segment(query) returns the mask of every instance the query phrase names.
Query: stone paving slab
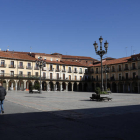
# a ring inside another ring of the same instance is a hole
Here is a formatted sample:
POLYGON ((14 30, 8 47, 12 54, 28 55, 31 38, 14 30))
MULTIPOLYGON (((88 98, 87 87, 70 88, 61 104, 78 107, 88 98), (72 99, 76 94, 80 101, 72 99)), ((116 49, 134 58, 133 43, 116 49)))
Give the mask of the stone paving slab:
POLYGON ((90 101, 89 97, 93 94, 90 92, 42 92, 42 94, 36 93, 32 94, 26 91, 19 91, 17 92, 9 91, 6 97, 6 100, 27 107, 41 111, 49 112, 54 114, 68 118, 76 118, 80 119, 82 118, 99 117, 113 115, 129 113, 135 112, 139 112, 140 110, 139 103, 140 105, 140 94, 120 93, 114 93, 110 94, 110 97, 113 98, 112 101, 90 101))

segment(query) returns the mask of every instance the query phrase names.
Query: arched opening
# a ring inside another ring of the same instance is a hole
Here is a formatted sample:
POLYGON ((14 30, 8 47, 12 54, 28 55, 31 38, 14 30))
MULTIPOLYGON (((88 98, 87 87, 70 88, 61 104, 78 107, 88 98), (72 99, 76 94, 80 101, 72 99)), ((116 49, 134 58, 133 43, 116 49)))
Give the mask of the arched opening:
POLYGON ((45 91, 47 90, 47 85, 45 81, 43 81, 42 84, 42 90, 45 91))
POLYGON ((10 80, 8 86, 8 90, 15 90, 15 81, 14 80, 10 80))
POLYGON ((64 81, 62 84, 62 91, 65 91, 66 89, 66 85, 64 81))
POLYGON ((116 83, 114 81, 112 84, 112 92, 117 92, 116 87, 116 83))
POLYGON ((96 83, 96 88, 99 87, 100 89, 100 84, 98 83, 96 83))
POLYGON ((84 85, 84 91, 87 91, 88 90, 88 86, 86 82, 84 85))
POLYGON ((19 80, 17 84, 17 90, 24 90, 24 84, 23 80, 19 80))
POLYGON ((77 83, 74 83, 73 87, 73 91, 77 91, 77 83))
POLYGON ((60 86, 59 82, 56 82, 56 91, 60 91, 60 86))
POLYGON ((130 83, 126 82, 125 85, 125 91, 126 93, 130 93, 130 83))
POLYGON ((53 82, 50 82, 50 91, 51 91, 55 90, 53 88, 53 82))
POLYGON ((69 81, 68 86, 68 91, 72 91, 72 85, 69 81))
POLYGON ((82 83, 79 83, 79 91, 82 91, 82 83))
POLYGON ((95 90, 95 86, 93 82, 92 84, 92 89, 91 89, 93 93, 95 90))
POLYGON ((119 82, 121 83, 118 83, 118 89, 120 93, 123 93, 123 83, 119 82))
POLYGON ((133 82, 132 85, 132 92, 134 93, 138 93, 138 84, 135 82, 133 82))

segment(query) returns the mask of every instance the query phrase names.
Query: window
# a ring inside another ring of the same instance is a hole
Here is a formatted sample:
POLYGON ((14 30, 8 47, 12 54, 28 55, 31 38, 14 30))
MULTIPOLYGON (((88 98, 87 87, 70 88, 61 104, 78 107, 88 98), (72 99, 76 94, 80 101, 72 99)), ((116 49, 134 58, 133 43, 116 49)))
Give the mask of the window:
POLYGON ((133 79, 136 78, 136 72, 133 72, 133 79))
POLYGON ((93 80, 93 75, 91 79, 93 80))
POLYGON ((14 71, 11 71, 10 74, 13 78, 14 75, 14 71))
POLYGON ((80 68, 79 73, 82 74, 82 68, 80 68))
POLYGON ((38 72, 35 72, 35 76, 38 77, 38 72))
POLYGON ((69 72, 71 72, 71 67, 69 67, 69 72))
POLYGON ((28 63, 27 68, 30 69, 31 69, 31 63, 28 63))
POLYGON ((5 60, 1 60, 1 66, 4 66, 5 64, 5 60))
POLYGON ((56 74, 57 78, 58 80, 59 78, 59 73, 56 74))
POLYGON ((4 76, 4 70, 1 70, 1 76, 4 76))
POLYGON ((74 72, 77 73, 77 68, 74 68, 74 72))
POLYGON ((98 73, 98 68, 96 68, 96 73, 98 73))
POLYGON ((59 67, 58 63, 56 67, 57 71, 59 71, 59 67))
POLYGON ((128 64, 125 64, 125 70, 128 70, 128 64))
POLYGON ((65 80, 65 74, 63 74, 63 80, 65 80))
POLYGON ((123 79, 121 78, 121 74, 119 74, 119 80, 123 79))
POLYGON ((43 78, 46 78, 46 74, 47 73, 43 72, 43 78))
POLYGON ((52 79, 52 73, 50 73, 50 79, 52 79))
POLYGON ((54 70, 53 69, 53 65, 51 63, 50 65, 50 71, 54 70))
POLYGON ((14 61, 11 61, 11 66, 14 66, 14 61))
POLYGON ((121 65, 119 65, 119 71, 121 71, 121 65))
POLYGON ((19 71, 19 76, 22 76, 23 74, 23 72, 21 71, 19 71))
POLYGON ((128 79, 128 73, 125 73, 125 78, 128 79))
POLYGON ((112 66, 112 72, 115 72, 115 68, 116 67, 112 66))
POLYGON ((71 75, 69 75, 69 80, 71 80, 71 75))
POLYGON ((132 63, 132 69, 133 69, 137 68, 135 67, 135 63, 132 63))
POLYGON ((29 78, 31 76, 31 72, 29 72, 27 74, 29 78))
POLYGON ((80 76, 80 80, 82 80, 82 76, 80 76))
POLYGON ((77 80, 77 76, 75 76, 75 80, 77 80))
POLYGON ((65 65, 63 65, 63 71, 65 71, 65 65))
POLYGON ((96 79, 98 82, 98 76, 97 74, 96 79))
POLYGON ((21 68, 23 66, 23 62, 20 62, 19 65, 21 68))

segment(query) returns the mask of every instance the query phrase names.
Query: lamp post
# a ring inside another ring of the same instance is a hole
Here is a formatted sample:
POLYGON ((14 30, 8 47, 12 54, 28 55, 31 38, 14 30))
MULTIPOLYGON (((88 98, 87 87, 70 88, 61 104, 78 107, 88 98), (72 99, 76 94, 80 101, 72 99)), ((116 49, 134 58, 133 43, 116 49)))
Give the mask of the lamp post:
POLYGON ((107 92, 107 73, 109 70, 109 69, 106 64, 104 68, 106 75, 106 85, 105 89, 107 92))
POLYGON ((103 55, 107 53, 108 46, 108 42, 106 41, 104 44, 105 50, 102 50, 102 43, 103 39, 101 35, 99 39, 100 43, 100 49, 101 50, 97 51, 98 47, 98 45, 95 40, 95 43, 93 44, 95 49, 96 54, 100 56, 101 58, 101 91, 104 91, 103 84, 103 79, 102 66, 102 59, 103 55))
POLYGON ((40 89, 39 90, 41 94, 41 70, 45 65, 46 64, 45 60, 42 59, 42 57, 38 57, 38 59, 36 61, 37 68, 38 66, 40 69, 40 89))

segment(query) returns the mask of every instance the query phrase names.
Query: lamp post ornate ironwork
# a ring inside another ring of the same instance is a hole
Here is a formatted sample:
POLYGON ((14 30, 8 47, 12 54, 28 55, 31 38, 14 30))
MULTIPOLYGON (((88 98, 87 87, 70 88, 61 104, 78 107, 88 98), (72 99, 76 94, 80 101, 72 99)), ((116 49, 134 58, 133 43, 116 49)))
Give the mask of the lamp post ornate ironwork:
POLYGON ((36 61, 37 68, 38 66, 40 69, 40 89, 39 90, 41 94, 41 70, 44 66, 45 68, 46 61, 41 58, 43 57, 38 57, 38 59, 36 61))
POLYGON ((107 67, 106 63, 104 69, 105 70, 106 78, 106 84, 105 91, 107 91, 107 73, 110 69, 111 68, 107 67))
POLYGON ((100 49, 101 50, 97 51, 98 47, 98 45, 95 40, 95 43, 93 44, 95 49, 96 54, 100 56, 101 58, 101 91, 104 91, 103 84, 103 78, 102 65, 102 59, 103 55, 107 53, 108 46, 108 42, 106 41, 104 44, 105 50, 102 50, 102 43, 103 39, 101 35, 99 39, 100 43, 100 49))

